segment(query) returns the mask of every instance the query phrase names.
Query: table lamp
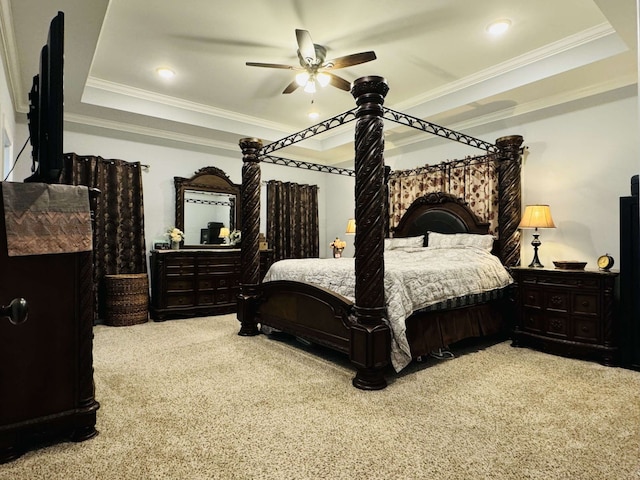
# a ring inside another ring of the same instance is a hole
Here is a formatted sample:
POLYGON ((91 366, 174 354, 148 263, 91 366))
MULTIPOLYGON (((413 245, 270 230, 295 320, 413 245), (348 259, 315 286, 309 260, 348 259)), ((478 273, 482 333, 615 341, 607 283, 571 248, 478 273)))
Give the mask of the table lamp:
POLYGON ((534 228, 533 239, 531 243, 534 248, 534 257, 529 267, 532 268, 541 268, 545 267, 540 263, 538 256, 538 249, 541 244, 539 238, 538 228, 556 228, 552 218, 549 205, 527 205, 523 214, 518 228, 527 229, 534 228))
POLYGON ((348 220, 348 223, 346 229, 346 234, 355 234, 356 232, 356 223, 355 219, 352 218, 348 220))
POLYGON ((217 237, 225 239, 224 240, 224 243, 227 244, 229 243, 229 238, 230 232, 229 228, 223 227, 221 227, 220 229, 219 236, 217 237))

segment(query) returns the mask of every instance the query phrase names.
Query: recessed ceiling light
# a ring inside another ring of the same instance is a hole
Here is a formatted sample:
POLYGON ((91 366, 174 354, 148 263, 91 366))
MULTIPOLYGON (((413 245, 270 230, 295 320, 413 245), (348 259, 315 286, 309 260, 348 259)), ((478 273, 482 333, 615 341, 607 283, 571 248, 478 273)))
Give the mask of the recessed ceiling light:
POLYGON ((308 118, 312 120, 319 118, 319 113, 314 104, 314 100, 312 100, 310 109, 307 114, 308 118))
POLYGON ((172 70, 168 68, 162 67, 163 68, 159 68, 155 71, 162 77, 165 78, 172 78, 175 76, 175 72, 172 70))
POLYGON ((505 33, 509 29, 511 25, 511 21, 508 19, 502 19, 495 21, 490 24, 485 28, 487 32, 492 35, 499 35, 505 33))

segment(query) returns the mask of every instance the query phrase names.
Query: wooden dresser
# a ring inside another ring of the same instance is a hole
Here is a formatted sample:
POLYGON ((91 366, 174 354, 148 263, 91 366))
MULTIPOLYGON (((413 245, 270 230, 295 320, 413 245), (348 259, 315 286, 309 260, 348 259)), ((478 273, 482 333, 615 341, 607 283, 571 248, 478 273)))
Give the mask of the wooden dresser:
POLYGON ((517 284, 516 308, 517 312, 513 338, 513 346, 531 346, 564 356, 599 357, 604 365, 616 365, 619 361, 619 332, 615 306, 615 296, 618 273, 593 270, 570 270, 515 267, 511 272, 517 284))
MULTIPOLYGON (((151 317, 158 322, 170 318, 217 315, 235 312, 237 308, 237 296, 240 290, 241 266, 240 249, 222 249, 211 249, 155 250, 151 251, 151 317)), ((261 278, 272 263, 273 254, 271 250, 261 251, 261 278)))

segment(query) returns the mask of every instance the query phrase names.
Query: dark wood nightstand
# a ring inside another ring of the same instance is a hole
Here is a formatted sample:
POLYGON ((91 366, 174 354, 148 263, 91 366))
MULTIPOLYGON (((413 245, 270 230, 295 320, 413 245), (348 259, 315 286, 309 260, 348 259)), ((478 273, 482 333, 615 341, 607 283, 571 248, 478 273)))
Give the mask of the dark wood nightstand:
POLYGON ((615 309, 615 296, 618 273, 613 271, 544 269, 537 268, 515 267, 510 270, 517 285, 516 302, 516 321, 513 333, 513 346, 531 346, 553 353, 565 356, 588 357, 598 356, 604 365, 617 365, 619 361, 619 335, 615 309))

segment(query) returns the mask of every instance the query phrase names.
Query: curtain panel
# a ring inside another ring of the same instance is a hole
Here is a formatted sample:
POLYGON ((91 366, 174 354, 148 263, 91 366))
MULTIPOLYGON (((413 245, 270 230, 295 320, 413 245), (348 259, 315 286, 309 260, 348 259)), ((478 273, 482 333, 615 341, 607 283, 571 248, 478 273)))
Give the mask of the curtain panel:
POLYGON ((83 185, 100 190, 94 214, 94 281, 97 297, 95 310, 99 318, 104 318, 105 303, 104 275, 147 273, 147 268, 144 229, 144 211, 141 166, 139 162, 127 162, 122 160, 104 159, 98 156, 80 156, 74 153, 64 155, 64 165, 63 182, 72 185, 83 185))
POLYGON ((470 157, 463 160, 454 160, 435 165, 429 165, 415 169, 391 172, 389 179, 389 228, 394 228, 408 208, 418 197, 434 192, 450 193, 465 201, 481 221, 490 223, 489 232, 497 237, 498 231, 498 181, 494 154, 476 157, 470 157))
POLYGON ((318 199, 318 187, 314 185, 301 185, 294 183, 275 181, 267 181, 267 238, 274 252, 274 260, 294 258, 310 258, 319 257, 318 199))

